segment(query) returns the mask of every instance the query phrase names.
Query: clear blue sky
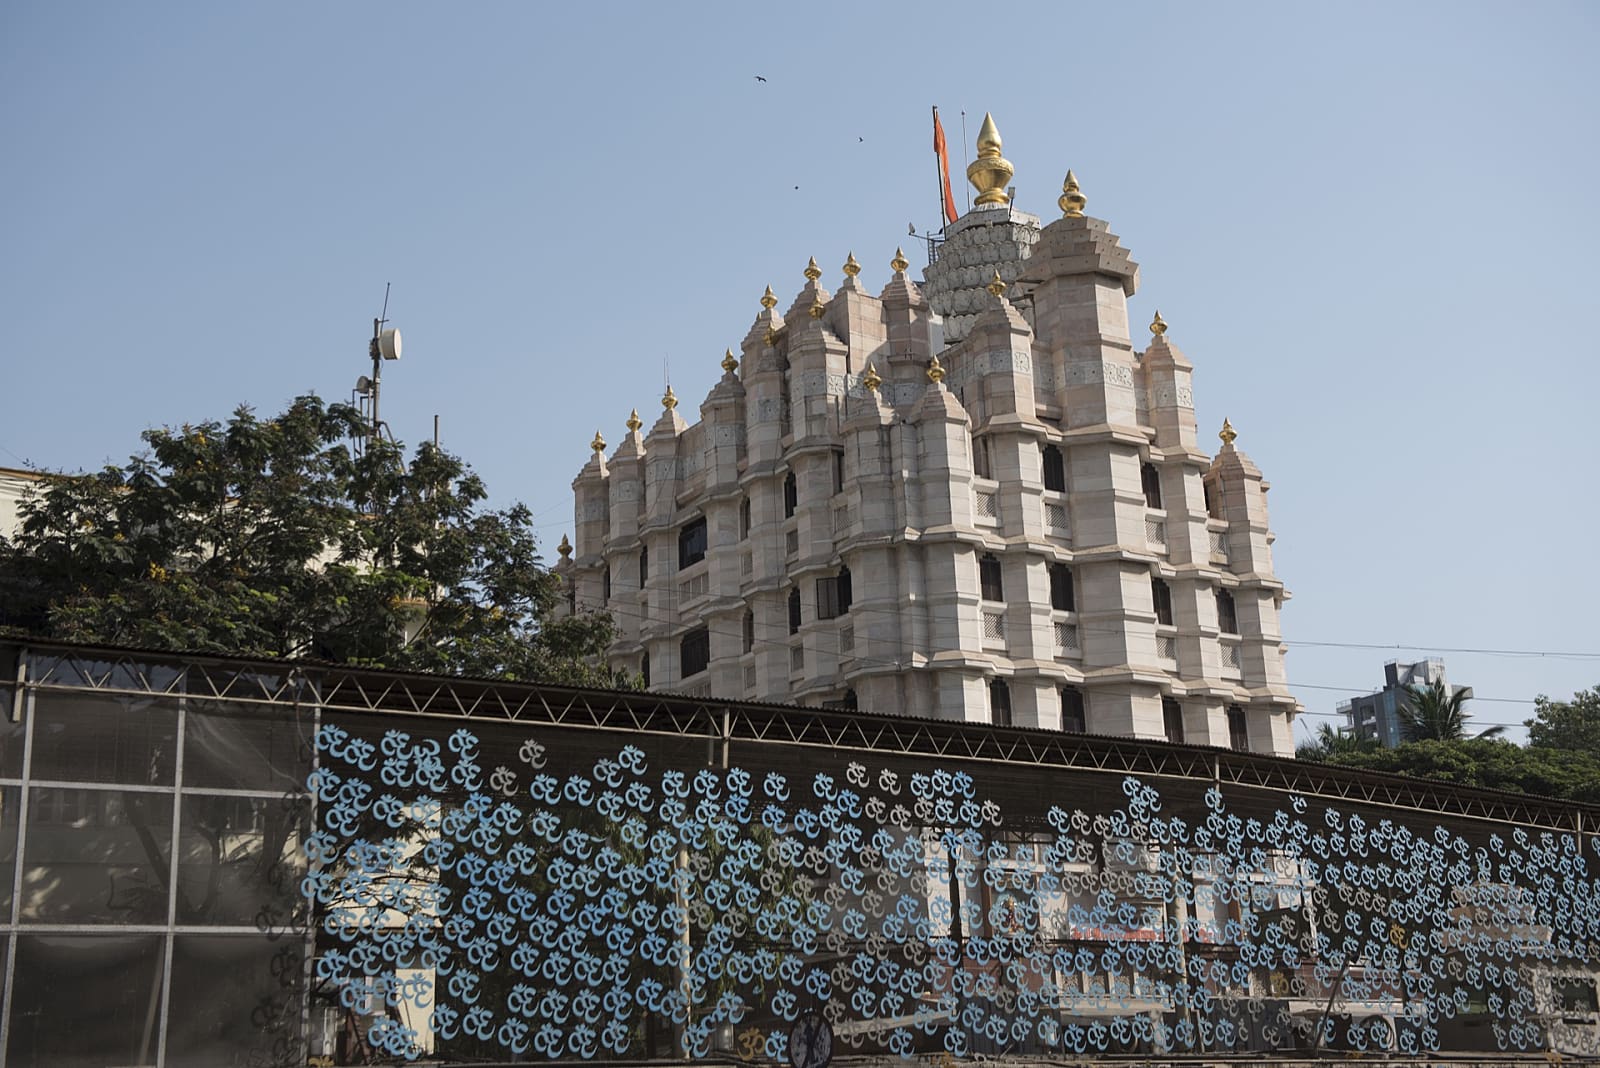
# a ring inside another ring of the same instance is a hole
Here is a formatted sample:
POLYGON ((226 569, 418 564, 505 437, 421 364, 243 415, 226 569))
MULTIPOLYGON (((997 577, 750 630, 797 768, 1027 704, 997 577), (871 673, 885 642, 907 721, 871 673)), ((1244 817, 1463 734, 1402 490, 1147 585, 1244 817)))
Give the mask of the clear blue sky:
MULTIPOLYGON (((1600 683, 1595 306, 1599 7, 1592 4, 1013 4, 1007 5, 97 4, 11 0, 0 9, 0 340, 5 398, 0 465, 84 469, 127 458, 145 426, 224 416, 240 402, 271 412, 302 390, 347 398, 385 289, 407 348, 385 374, 384 413, 401 439, 421 441, 438 413, 446 445, 474 463, 499 501, 524 500, 537 512, 548 555, 571 522, 570 481, 597 426, 615 443, 631 406, 654 419, 667 358, 676 391, 693 410, 748 327, 768 282, 787 304, 814 254, 832 288, 850 250, 879 287, 908 225, 938 222, 928 107, 939 104, 955 149, 992 110, 1017 173, 1018 206, 1049 218, 1067 166, 1143 268, 1134 322, 1159 308, 1195 367, 1197 410, 1207 445, 1226 414, 1271 482, 1277 571, 1295 594, 1282 615, 1294 688, 1311 714, 1381 682, 1383 662, 1441 648, 1589 653, 1589 658, 1444 652, 1451 675, 1485 697, 1530 700, 1600 683), (1318 642, 1400 647, 1340 650, 1318 642)), ((1478 701, 1479 721, 1520 723, 1529 705, 1478 701)))

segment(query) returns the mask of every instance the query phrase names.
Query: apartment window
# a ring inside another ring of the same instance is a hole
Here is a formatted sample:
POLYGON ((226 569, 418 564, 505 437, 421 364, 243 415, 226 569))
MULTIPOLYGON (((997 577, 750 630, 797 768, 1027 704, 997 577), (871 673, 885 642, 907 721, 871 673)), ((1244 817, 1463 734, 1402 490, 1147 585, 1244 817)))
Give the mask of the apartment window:
POLYGON ((1247 723, 1244 710, 1237 704, 1228 706, 1226 713, 1230 747, 1235 750, 1242 751, 1248 751, 1249 747, 1247 723))
POLYGON ((1086 729, 1085 699, 1080 689, 1073 687, 1065 687, 1060 692, 1061 720, 1061 729, 1067 732, 1084 733, 1086 729))
POLYGON ((1157 623, 1169 626, 1174 625, 1173 606, 1170 588, 1164 580, 1158 577, 1152 576, 1151 582, 1153 605, 1157 623))
POLYGON ((642 684, 646 689, 651 685, 649 653, 644 653, 641 657, 641 664, 640 669, 642 680, 642 684))
POLYGON ((1052 444, 1042 446, 1042 468, 1044 489, 1048 491, 1066 492, 1066 485, 1063 457, 1059 448, 1052 444))
POLYGON ((844 454, 841 450, 833 453, 833 493, 837 494, 843 491, 844 485, 844 454))
POLYGON ((1141 482, 1147 506, 1153 509, 1159 509, 1163 507, 1159 472, 1153 464, 1146 462, 1141 465, 1141 482))
POLYGON ((705 559, 707 547, 707 525, 704 516, 692 521, 680 529, 678 538, 679 568, 684 569, 705 559))
POLYGON ((1184 739, 1184 726, 1182 709, 1178 701, 1169 697, 1164 697, 1161 702, 1166 740, 1173 743, 1182 743, 1184 739))
POLYGON ((787 606, 788 612, 789 633, 792 635, 798 633, 801 625, 801 598, 798 588, 792 588, 789 594, 787 606))
POLYGON ((974 473, 977 477, 988 479, 992 478, 992 473, 989 442, 987 438, 978 438, 973 440, 973 451, 974 473))
POLYGON ((708 629, 703 627, 686 633, 680 641, 680 652, 682 668, 681 677, 686 678, 706 670, 709 664, 710 654, 708 629))
POLYGON ((753 612, 746 610, 743 621, 743 653, 752 653, 755 640, 755 622, 753 612))
POLYGON ((741 541, 749 537, 752 525, 751 501, 746 498, 741 501, 739 517, 741 541))
POLYGON ((798 500, 796 479, 793 472, 789 472, 785 477, 783 488, 784 500, 784 512, 785 518, 793 517, 797 508, 798 500))
POLYGON ((1227 589, 1217 589, 1216 594, 1216 603, 1219 629, 1224 633, 1231 634, 1239 634, 1235 604, 1233 596, 1227 589))
POLYGON ((603 569, 602 576, 602 597, 603 603, 609 602, 612 594, 612 590, 611 573, 608 565, 603 569))
POLYGON ((647 547, 642 547, 639 554, 638 570, 639 574, 639 585, 642 590, 649 581, 649 555, 647 547))
POLYGON ((985 601, 1000 602, 1004 600, 1001 566, 1000 561, 991 554, 985 554, 979 560, 980 598, 985 601))
POLYGON ((1012 713, 1008 685, 1002 680, 997 679, 991 682, 990 687, 991 722, 997 726, 1012 726, 1012 713))
POLYGON ((817 607, 817 618, 822 619, 833 619, 850 611, 852 601, 851 578, 848 568, 842 568, 837 576, 818 579, 816 583, 817 607))
POLYGON ((1057 562, 1049 563, 1050 592, 1052 608, 1061 611, 1075 611, 1075 592, 1072 572, 1067 565, 1057 562))

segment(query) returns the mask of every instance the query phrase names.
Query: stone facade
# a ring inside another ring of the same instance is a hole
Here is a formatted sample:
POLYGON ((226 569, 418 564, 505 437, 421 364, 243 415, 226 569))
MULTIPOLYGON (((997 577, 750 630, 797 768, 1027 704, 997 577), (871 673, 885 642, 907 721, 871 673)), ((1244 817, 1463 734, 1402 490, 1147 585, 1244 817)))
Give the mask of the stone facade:
POLYGON ((862 285, 853 256, 837 293, 824 290, 815 267, 785 313, 770 295, 691 426, 670 394, 648 431, 635 419, 609 459, 601 440, 574 482, 576 538, 558 566, 576 610, 608 609, 619 625, 612 665, 645 672, 652 689, 1154 738, 1290 754, 1295 703, 1286 686, 1278 617, 1286 592, 1273 573, 1265 480, 1231 438, 1213 458, 1197 443, 1190 364, 1159 325, 1145 351, 1134 350, 1126 308, 1139 272, 1105 222, 1073 213, 1048 224, 1004 204, 975 208, 950 227, 920 287, 897 255, 892 280, 875 296, 862 285))

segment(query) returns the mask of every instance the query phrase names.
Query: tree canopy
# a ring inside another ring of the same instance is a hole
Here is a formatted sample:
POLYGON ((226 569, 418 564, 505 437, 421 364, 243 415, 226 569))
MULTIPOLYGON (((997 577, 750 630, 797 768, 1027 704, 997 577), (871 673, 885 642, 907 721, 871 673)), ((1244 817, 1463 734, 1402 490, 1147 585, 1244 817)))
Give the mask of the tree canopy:
POLYGON ((1522 747, 1505 740, 1476 738, 1451 741, 1429 740, 1406 743, 1396 747, 1344 753, 1331 758, 1328 762, 1345 766, 1399 773, 1456 783, 1600 804, 1600 756, 1588 753, 1537 747, 1522 747))
POLYGON ((1600 757, 1600 685, 1590 689, 1578 691, 1570 701, 1555 701, 1542 694, 1535 698, 1535 716, 1524 723, 1529 729, 1529 745, 1586 752, 1600 757))
POLYGON ((368 429, 357 409, 307 394, 267 421, 241 406, 229 420, 145 431, 146 451, 92 475, 50 475, 22 506, 20 530, 12 543, 0 539, 0 623, 28 634, 131 646, 266 657, 313 657, 392 668, 594 685, 623 684, 599 659, 613 632, 608 615, 559 617, 560 581, 540 562, 528 507, 488 508, 486 487, 462 460, 428 443, 408 460, 397 442, 367 439, 359 451, 350 445, 368 429))
MULTIPOLYGON (((1463 688, 1448 690, 1441 680, 1436 679, 1428 687, 1412 686, 1402 691, 1399 717, 1402 735, 1407 742, 1430 740, 1453 741, 1466 738, 1466 723, 1471 718, 1463 706, 1469 691, 1463 688)), ((1493 738, 1503 733, 1505 727, 1496 725, 1478 733, 1475 738, 1493 738)))

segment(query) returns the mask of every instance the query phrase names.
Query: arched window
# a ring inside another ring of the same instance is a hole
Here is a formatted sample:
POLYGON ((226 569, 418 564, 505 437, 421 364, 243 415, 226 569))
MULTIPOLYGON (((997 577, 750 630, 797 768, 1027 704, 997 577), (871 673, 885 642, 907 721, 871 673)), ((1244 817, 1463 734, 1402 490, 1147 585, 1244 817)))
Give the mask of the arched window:
POLYGON ((1235 750, 1242 751, 1249 751, 1248 730, 1246 716, 1244 711, 1238 704, 1228 706, 1226 713, 1230 747, 1235 750))
POLYGON ((1164 696, 1161 700, 1164 729, 1167 741, 1175 743, 1182 743, 1185 737, 1183 712, 1181 706, 1177 700, 1164 696))
POLYGON ((798 633, 801 625, 801 598, 798 588, 791 588, 788 598, 788 615, 789 631, 791 635, 798 633))
POLYGON ((984 554, 979 560, 980 598, 985 601, 1000 602, 1004 601, 1002 574, 1000 561, 993 554, 984 554))
POLYGON ((1141 465, 1141 481, 1147 507, 1154 509, 1163 508, 1160 476, 1158 470, 1153 464, 1146 462, 1141 465))
POLYGON ((1053 562, 1048 565, 1052 609, 1060 611, 1075 611, 1075 592, 1072 571, 1065 563, 1053 562))
POLYGON ((1219 588, 1216 592, 1216 603, 1219 629, 1222 633, 1231 634, 1239 634, 1234 596, 1227 590, 1219 588))
POLYGON ((1170 587, 1163 579, 1153 576, 1151 580, 1153 607, 1158 624, 1171 626, 1174 622, 1173 605, 1170 587))
POLYGON ((1042 469, 1044 489, 1048 491, 1066 492, 1066 485, 1063 457, 1058 447, 1052 444, 1047 444, 1042 447, 1042 469))
POLYGON ((797 482, 793 471, 786 474, 783 487, 784 501, 784 512, 785 518, 792 517, 796 512, 798 501, 797 482))
POLYGON ((1012 713, 1008 686, 1003 680, 995 679, 990 683, 990 694, 991 722, 997 726, 1012 726, 1012 713))

